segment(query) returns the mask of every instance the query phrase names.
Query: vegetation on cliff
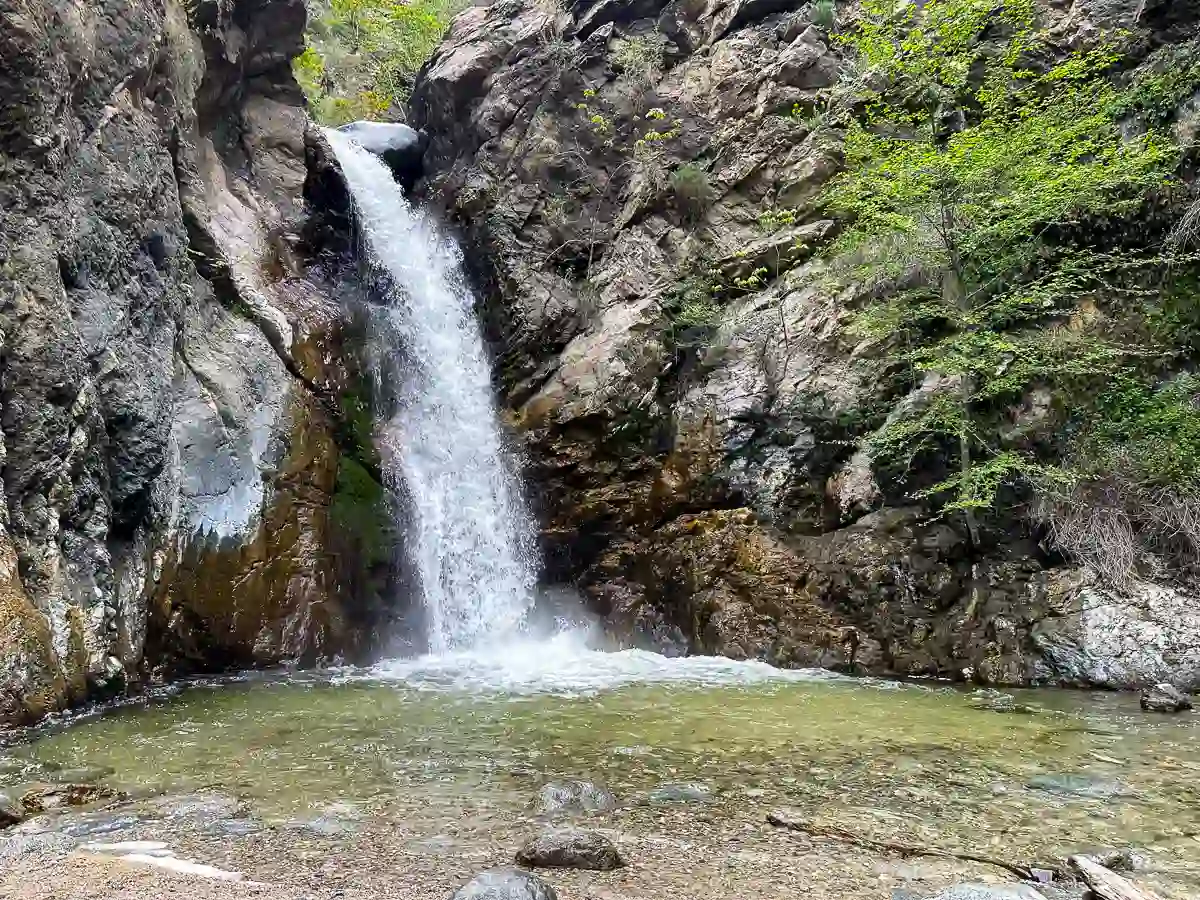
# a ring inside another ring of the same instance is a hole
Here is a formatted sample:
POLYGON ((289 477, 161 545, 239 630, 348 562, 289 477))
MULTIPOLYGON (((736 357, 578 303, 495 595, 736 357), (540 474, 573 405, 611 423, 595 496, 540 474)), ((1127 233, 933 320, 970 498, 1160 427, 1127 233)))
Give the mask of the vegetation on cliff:
POLYGON ((862 285, 871 299, 854 324, 861 335, 885 346, 886 365, 899 367, 920 397, 869 439, 876 460, 908 470, 924 452, 948 460, 945 479, 914 492, 963 513, 974 542, 980 541, 976 512, 993 508, 1006 486, 1033 481, 1044 494, 1063 494, 1124 469, 1131 487, 1153 486, 1191 497, 1200 487, 1200 436, 1193 378, 1172 378, 1185 345, 1196 337, 1189 320, 1173 333, 1163 323, 1165 297, 1181 312, 1195 306, 1195 258, 1164 247, 1164 221, 1181 184, 1177 174, 1186 152, 1169 132, 1170 112, 1200 84, 1200 69, 1173 66, 1121 78, 1122 34, 1064 54, 1053 53, 1031 0, 933 0, 921 7, 869 0, 841 39, 861 72, 844 104, 846 171, 826 189, 824 206, 846 224, 830 252, 842 277, 862 285), (1050 398, 1042 422, 1031 421, 1029 397, 1040 389, 1050 398), (1051 424, 1066 438, 1048 436, 1051 424))
POLYGON ((415 75, 439 43, 452 17, 466 5, 465 0, 414 0, 411 4, 394 0, 309 0, 309 26, 304 53, 294 62, 295 73, 308 98, 314 117, 323 124, 338 125, 361 119, 371 120, 400 118, 415 75))

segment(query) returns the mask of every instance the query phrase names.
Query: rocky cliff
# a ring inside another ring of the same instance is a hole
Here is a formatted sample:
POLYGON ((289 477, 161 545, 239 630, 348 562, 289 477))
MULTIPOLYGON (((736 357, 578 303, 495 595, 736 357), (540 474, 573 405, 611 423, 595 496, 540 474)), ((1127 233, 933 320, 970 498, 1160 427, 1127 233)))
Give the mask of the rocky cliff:
POLYGON ((0 411, 4 501, 0 517, 0 722, 26 720, 145 677, 200 668, 325 659, 360 651, 379 612, 362 580, 354 533, 375 528, 379 490, 351 450, 354 387, 340 350, 338 310, 303 272, 306 185, 315 137, 289 64, 302 48, 306 14, 302 0, 103 0, 85 3, 7 0, 0 7, 0 411))
MULTIPOLYGON (((833 225, 805 208, 843 164, 836 130, 822 127, 819 113, 847 67, 827 28, 830 5, 787 0, 579 0, 562 8, 529 0, 506 0, 462 13, 413 91, 412 121, 430 136, 426 194, 460 224, 482 291, 505 406, 524 441, 551 577, 575 580, 625 641, 798 664, 1009 683, 1050 682, 1128 687, 1163 678, 1200 689, 1200 602, 1170 585, 1114 592, 1048 546, 1035 523, 1020 514, 997 518, 985 545, 974 549, 956 520, 934 516, 860 449, 863 436, 922 392, 897 394, 848 331, 852 298, 827 288, 813 250, 833 225), (690 284, 712 276, 736 287, 718 308, 690 296, 690 284), (780 210, 800 210, 794 219, 762 223, 780 210)), ((1050 31, 1064 48, 1114 26, 1134 34, 1143 54, 1191 39, 1200 20, 1195 4, 1080 0, 1045 4, 1050 31)), ((1194 140, 1200 98, 1192 97, 1172 115, 1181 140, 1194 140)))

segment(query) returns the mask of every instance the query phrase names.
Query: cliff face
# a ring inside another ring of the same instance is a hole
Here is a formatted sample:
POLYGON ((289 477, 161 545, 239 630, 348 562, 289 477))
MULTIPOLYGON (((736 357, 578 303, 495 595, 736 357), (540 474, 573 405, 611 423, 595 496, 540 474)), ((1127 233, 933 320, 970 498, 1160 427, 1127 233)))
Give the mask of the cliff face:
POLYGON ((337 311, 302 273, 300 254, 308 164, 316 142, 289 62, 302 49, 305 14, 302 0, 103 0, 86 3, 4 0, 0 8, 0 394, 4 500, 0 525, 0 722, 26 720, 154 672, 332 657, 360 649, 375 612, 329 549, 339 508, 377 502, 367 490, 348 495, 340 399, 351 386, 341 355, 337 311))
MULTIPOLYGON (((1200 688, 1200 604, 1167 586, 1116 596, 1042 546, 1031 523, 1014 516, 994 523, 987 551, 973 551, 962 528, 919 507, 857 447, 872 423, 922 398, 922 390, 898 397, 849 332, 851 298, 830 292, 811 251, 833 224, 811 216, 762 228, 764 211, 802 208, 842 166, 837 134, 793 110, 818 110, 845 65, 813 5, 785 0, 581 0, 564 8, 507 0, 462 13, 414 89, 411 122, 430 133, 426 194, 460 223, 480 283, 507 413, 523 436, 552 576, 575 580, 626 640, 801 665, 853 665, 875 671, 974 678, 999 684, 1047 681, 1127 687, 1162 678, 1200 688), (716 310, 689 298, 689 282, 712 275, 741 289, 716 310)), ((1193 4, 1091 2, 1046 4, 1052 32, 1064 47, 1112 25, 1134 31, 1145 50, 1189 39, 1198 24, 1193 4)), ((1180 108, 1174 128, 1194 133, 1197 99, 1180 108)))

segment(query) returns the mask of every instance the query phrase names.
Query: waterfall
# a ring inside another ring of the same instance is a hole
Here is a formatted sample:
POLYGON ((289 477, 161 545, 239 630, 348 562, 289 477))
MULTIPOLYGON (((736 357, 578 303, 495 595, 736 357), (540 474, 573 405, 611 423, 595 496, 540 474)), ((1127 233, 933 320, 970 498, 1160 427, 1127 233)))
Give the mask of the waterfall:
POLYGON ((387 275, 386 327, 372 339, 391 342, 380 350, 392 356, 401 383, 389 386, 398 396, 395 411, 380 433, 385 476, 411 503, 405 546, 422 594, 431 653, 473 649, 520 628, 532 604, 536 574, 532 559, 532 529, 517 483, 506 462, 482 336, 473 311, 473 297, 462 272, 460 249, 409 203, 384 163, 345 135, 329 129, 325 132, 345 175, 361 224, 364 256, 387 275))

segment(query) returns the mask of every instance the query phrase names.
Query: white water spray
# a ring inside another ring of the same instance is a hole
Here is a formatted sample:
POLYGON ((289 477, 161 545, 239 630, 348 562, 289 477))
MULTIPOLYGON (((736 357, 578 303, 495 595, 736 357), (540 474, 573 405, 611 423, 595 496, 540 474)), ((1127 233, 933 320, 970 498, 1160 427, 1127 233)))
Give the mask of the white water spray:
POLYGON ((532 527, 515 480, 506 466, 482 336, 473 312, 473 298, 461 270, 461 251, 408 202, 385 164, 339 131, 325 131, 343 171, 359 215, 367 256, 390 277, 391 291, 387 313, 404 361, 397 412, 382 432, 385 474, 412 502, 412 520, 405 544, 419 580, 428 624, 429 650, 436 654, 473 649, 519 630, 532 605, 536 576, 532 550, 532 527))

